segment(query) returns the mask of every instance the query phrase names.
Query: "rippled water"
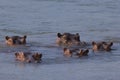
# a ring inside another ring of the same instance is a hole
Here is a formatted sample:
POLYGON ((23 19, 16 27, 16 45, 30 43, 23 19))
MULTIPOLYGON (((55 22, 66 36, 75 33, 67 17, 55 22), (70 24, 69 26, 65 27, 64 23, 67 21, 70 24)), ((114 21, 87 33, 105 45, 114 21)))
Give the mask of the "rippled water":
POLYGON ((119 28, 120 22, 120 1, 118 0, 0 0, 0 68, 0 79, 5 80, 34 80, 32 79, 41 80, 39 79, 46 80, 74 80, 72 79, 79 80, 102 80, 100 79, 107 80, 119 80, 120 68, 120 44, 120 31, 120 26, 119 28), (58 32, 62 32, 79 33, 82 41, 88 41, 86 42, 97 41, 113 41, 114 43, 113 47, 113 51, 109 53, 103 52, 94 54, 91 50, 88 57, 82 58, 79 59, 75 57, 71 58, 67 58, 63 56, 62 48, 58 47, 55 43, 56 35, 58 32), (14 52, 16 52, 17 51, 33 51, 42 52, 44 56, 43 55, 43 60, 41 64, 33 64, 19 63, 15 61, 14 56, 14 52), (25 46, 10 47, 5 45, 5 37, 6 35, 10 36, 17 35, 27 35, 27 45, 25 46))

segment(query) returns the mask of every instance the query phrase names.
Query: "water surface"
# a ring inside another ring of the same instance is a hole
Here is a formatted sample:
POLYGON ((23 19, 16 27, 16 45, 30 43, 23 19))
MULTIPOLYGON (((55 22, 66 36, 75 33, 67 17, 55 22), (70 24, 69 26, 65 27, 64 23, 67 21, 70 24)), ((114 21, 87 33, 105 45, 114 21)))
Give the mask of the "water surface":
POLYGON ((0 0, 0 68, 0 78, 3 80, 34 80, 32 79, 39 80, 74 80, 72 79, 79 80, 102 80, 119 80, 120 68, 119 69, 120 59, 120 31, 120 26, 119 28, 120 22, 120 4, 119 6, 120 1, 118 0, 82 0, 0 0), (90 50, 89 56, 84 58, 80 58, 80 59, 75 57, 71 58, 67 58, 63 56, 63 52, 61 47, 59 47, 55 44, 56 34, 59 32, 63 33, 66 32, 75 33, 79 33, 81 37, 81 41, 85 41, 89 42, 96 41, 113 41, 114 43, 113 47, 111 48, 116 49, 110 52, 105 52, 95 53, 95 54, 90 50), (16 62, 14 58, 14 53, 17 51, 31 51, 42 52, 44 56, 43 55, 43 60, 41 64, 33 64, 35 63, 30 64, 18 62, 16 62), (27 45, 25 46, 10 47, 5 44, 5 36, 9 35, 8 36, 18 35, 23 36, 23 35, 27 35, 27 45))

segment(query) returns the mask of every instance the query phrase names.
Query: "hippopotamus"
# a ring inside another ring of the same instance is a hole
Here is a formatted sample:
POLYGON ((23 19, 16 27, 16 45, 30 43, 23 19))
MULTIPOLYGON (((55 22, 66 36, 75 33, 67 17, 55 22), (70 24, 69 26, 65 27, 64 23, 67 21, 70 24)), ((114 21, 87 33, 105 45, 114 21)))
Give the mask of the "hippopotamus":
POLYGON ((75 55, 79 56, 77 57, 88 56, 89 50, 88 49, 84 50, 82 49, 75 55))
POLYGON ((13 36, 11 37, 7 36, 5 37, 6 41, 5 41, 7 45, 19 45, 26 44, 26 40, 27 36, 25 34, 23 37, 17 36, 13 36))
POLYGON ((76 53, 75 55, 79 57, 86 56, 88 56, 89 50, 87 48, 86 50, 82 49, 78 50, 80 49, 72 49, 64 48, 63 51, 64 51, 64 55, 68 57, 72 57, 73 54, 76 53))
POLYGON ((7 36, 5 37, 6 41, 5 41, 7 45, 19 45, 26 44, 26 40, 27 36, 25 34, 23 37, 17 36, 13 36, 11 37, 7 36))
POLYGON ((42 54, 41 53, 37 53, 25 52, 16 52, 15 55, 16 60, 23 62, 30 62, 28 63, 33 62, 37 63, 41 62, 42 54))
POLYGON ((64 56, 71 57, 72 57, 73 53, 73 51, 67 48, 65 48, 63 49, 64 55, 64 56))
POLYGON ((25 34, 23 37, 17 36, 13 36, 11 37, 7 36, 5 37, 6 41, 5 41, 7 45, 19 45, 26 44, 26 40, 27 36, 25 34))
POLYGON ((60 45, 70 46, 74 45, 78 46, 81 45, 85 45, 86 43, 85 42, 81 42, 80 40, 80 36, 79 33, 73 34, 69 33, 65 33, 61 34, 62 33, 57 33, 57 37, 56 42, 59 46, 60 45))
POLYGON ((112 44, 113 46, 113 42, 106 42, 102 41, 104 42, 99 42, 97 43, 93 41, 92 43, 93 47, 93 49, 92 47, 93 51, 110 51, 111 49, 112 44))

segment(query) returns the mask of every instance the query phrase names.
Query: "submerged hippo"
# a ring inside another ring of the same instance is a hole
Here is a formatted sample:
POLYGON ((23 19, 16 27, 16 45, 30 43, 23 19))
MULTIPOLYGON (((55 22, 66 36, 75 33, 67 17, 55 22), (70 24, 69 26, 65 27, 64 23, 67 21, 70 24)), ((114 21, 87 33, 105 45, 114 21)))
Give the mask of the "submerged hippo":
POLYGON ((42 54, 41 53, 37 53, 25 52, 18 52, 16 53, 15 54, 16 60, 24 62, 33 62, 37 63, 41 62, 42 54))
POLYGON ((73 53, 73 51, 67 48, 65 48, 63 49, 64 55, 64 56, 71 57, 72 57, 73 53))
POLYGON ((80 37, 79 33, 73 34, 69 33, 65 33, 61 34, 62 33, 57 33, 57 37, 56 42, 58 45, 63 45, 67 46, 76 45, 84 45, 85 43, 86 42, 82 42, 80 41, 80 37))
POLYGON ((73 49, 73 50, 66 48, 64 48, 63 51, 64 51, 64 55, 68 57, 72 57, 73 53, 76 53, 76 56, 80 57, 84 56, 88 56, 89 50, 87 48, 86 50, 80 49, 82 50, 77 49, 73 49))
POLYGON ((79 56, 77 57, 88 56, 89 50, 88 49, 84 50, 82 49, 75 55, 79 56))
POLYGON ((111 49, 112 44, 113 46, 113 42, 101 42, 97 43, 93 41, 92 43, 93 47, 93 49, 92 47, 93 51, 100 51, 98 50, 105 51, 110 51, 111 49))
POLYGON ((25 34, 23 37, 17 36, 13 36, 11 37, 7 36, 5 37, 6 41, 6 44, 11 45, 19 45, 26 44, 26 40, 27 36, 25 34))

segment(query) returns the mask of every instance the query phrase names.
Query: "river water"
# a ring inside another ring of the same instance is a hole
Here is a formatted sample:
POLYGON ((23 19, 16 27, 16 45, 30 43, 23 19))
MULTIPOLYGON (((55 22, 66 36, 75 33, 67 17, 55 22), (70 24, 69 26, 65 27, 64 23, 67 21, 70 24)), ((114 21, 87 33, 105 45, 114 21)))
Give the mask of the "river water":
POLYGON ((0 79, 5 80, 40 80, 97 80, 119 80, 120 78, 120 42, 120 1, 118 0, 0 0, 0 79), (67 58, 63 56, 63 52, 61 47, 59 47, 55 44, 56 36, 58 32, 62 33, 66 32, 75 33, 79 33, 81 37, 81 41, 91 42, 94 41, 112 41, 115 43, 112 47, 114 50, 110 52, 105 52, 93 53, 90 49, 89 55, 88 57, 80 58, 73 57, 71 58, 67 58), (15 60, 14 53, 18 51, 34 51, 43 53, 42 63, 38 64, 30 63, 24 63, 18 62, 15 60), (11 47, 6 45, 5 42, 5 36, 9 35, 7 36, 21 35, 19 36, 27 35, 27 42, 26 46, 21 46, 11 47))

